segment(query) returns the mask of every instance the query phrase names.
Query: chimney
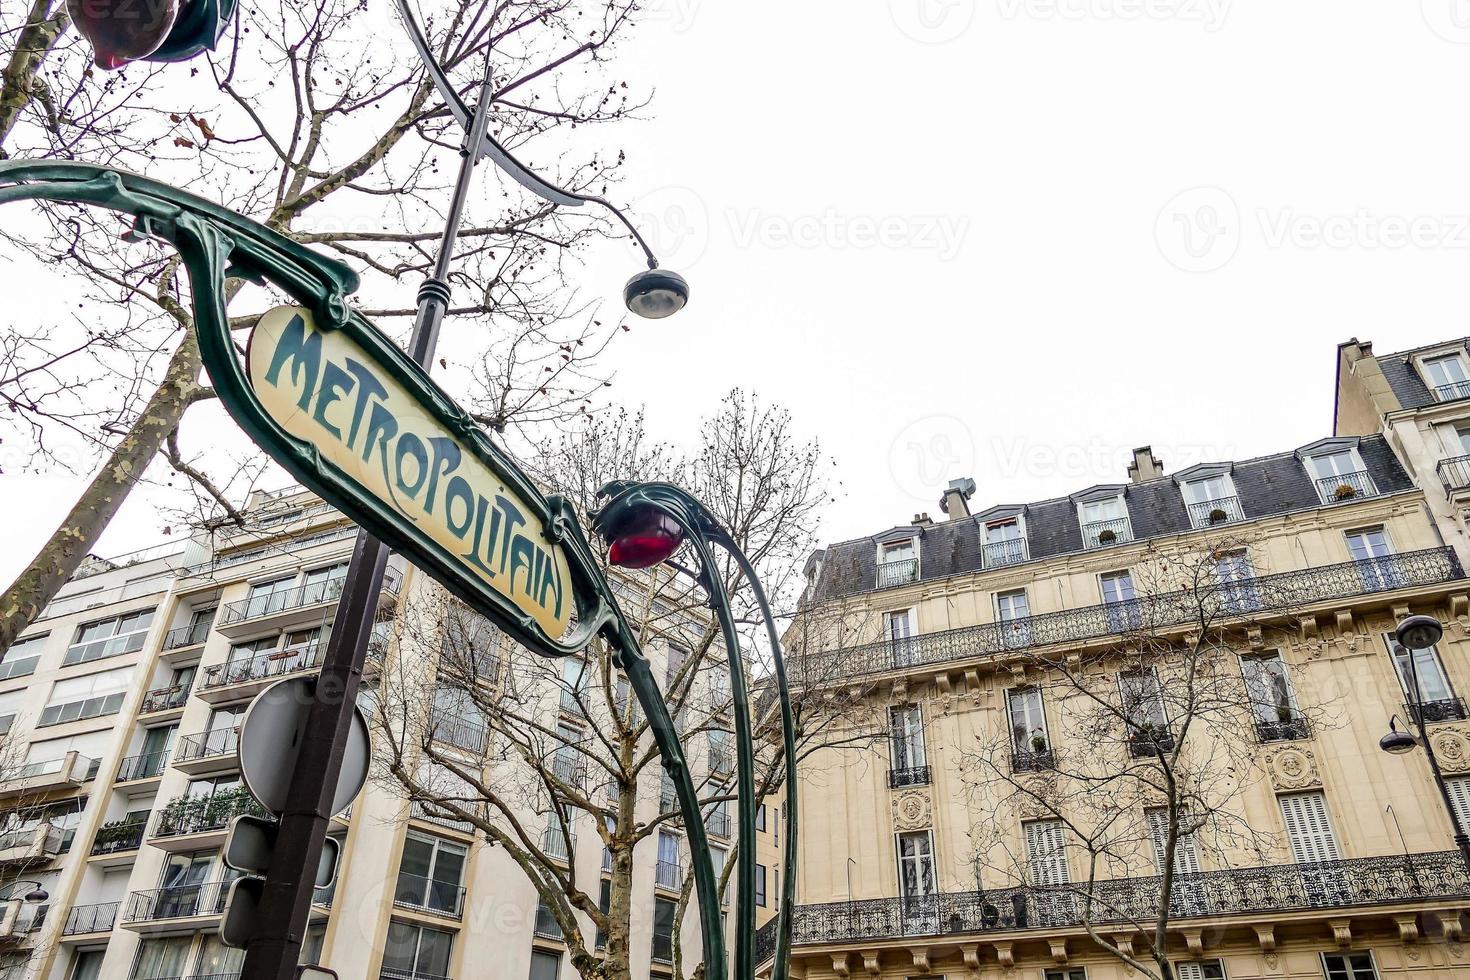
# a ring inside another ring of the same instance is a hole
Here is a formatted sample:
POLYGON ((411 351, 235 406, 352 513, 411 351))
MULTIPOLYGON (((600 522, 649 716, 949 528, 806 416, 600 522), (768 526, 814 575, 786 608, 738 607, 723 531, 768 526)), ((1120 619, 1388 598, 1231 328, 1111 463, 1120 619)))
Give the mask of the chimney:
POLYGON ((956 520, 970 515, 968 501, 976 491, 975 481, 971 478, 962 478, 950 482, 939 503, 940 508, 947 516, 949 520, 956 520))
POLYGON ((927 512, 913 515, 911 526, 924 527, 930 527, 934 523, 927 512))
POLYGON ((1135 484, 1162 477, 1164 473, 1162 461, 1155 457, 1149 445, 1133 450, 1134 460, 1127 466, 1127 474, 1131 482, 1135 484))

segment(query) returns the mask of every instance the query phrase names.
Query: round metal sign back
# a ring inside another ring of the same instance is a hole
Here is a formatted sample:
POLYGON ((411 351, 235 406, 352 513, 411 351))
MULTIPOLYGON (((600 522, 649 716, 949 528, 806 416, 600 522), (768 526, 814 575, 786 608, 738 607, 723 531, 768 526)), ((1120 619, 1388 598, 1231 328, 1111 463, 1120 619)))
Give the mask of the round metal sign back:
MULTIPOLYGON (((314 678, 302 677, 282 680, 261 692, 250 705, 241 726, 239 752, 242 779, 248 791, 264 808, 278 817, 284 812, 291 781, 295 772, 309 712, 314 696, 314 678)), ((369 771, 370 745, 368 725, 360 709, 355 706, 331 812, 334 817, 348 808, 364 786, 369 771)))

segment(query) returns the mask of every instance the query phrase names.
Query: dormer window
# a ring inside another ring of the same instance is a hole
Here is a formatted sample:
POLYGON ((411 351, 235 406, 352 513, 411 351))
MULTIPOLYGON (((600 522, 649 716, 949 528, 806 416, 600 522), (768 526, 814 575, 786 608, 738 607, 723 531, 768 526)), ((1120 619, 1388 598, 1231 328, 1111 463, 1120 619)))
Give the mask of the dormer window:
POLYGON ((1192 527, 1203 528, 1236 522, 1245 519, 1232 479, 1228 473, 1221 473, 1183 482, 1181 486, 1192 527))
POLYGON ((1029 557, 1022 516, 1018 515, 986 522, 983 526, 982 563, 984 568, 1000 567, 1026 561, 1029 557))
POLYGON ((918 555, 915 537, 906 537, 883 542, 879 547, 877 574, 877 587, 884 588, 910 583, 918 580, 918 555))
POLYGON ((1313 479, 1322 504, 1336 503, 1359 498, 1376 496, 1378 491, 1355 446, 1335 446, 1323 451, 1307 455, 1303 461, 1313 479))
POLYGON ((1459 351, 1427 356, 1420 363, 1426 384, 1433 393, 1436 401, 1443 402, 1470 397, 1470 373, 1467 373, 1464 357, 1459 351))
POLYGON ((1119 494, 1081 502, 1079 506, 1079 519, 1084 547, 1089 549, 1109 546, 1133 540, 1133 534, 1123 496, 1119 494))

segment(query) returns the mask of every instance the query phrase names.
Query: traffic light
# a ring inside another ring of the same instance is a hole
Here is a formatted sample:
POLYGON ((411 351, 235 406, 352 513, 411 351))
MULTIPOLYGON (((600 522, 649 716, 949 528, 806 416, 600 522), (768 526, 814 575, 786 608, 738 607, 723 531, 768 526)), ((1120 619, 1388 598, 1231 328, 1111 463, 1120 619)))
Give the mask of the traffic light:
POLYGON ((169 62, 186 60, 215 47, 236 10, 238 0, 67 0, 68 11, 79 32, 92 44, 96 66, 109 70, 118 69, 132 61, 169 62))
MULTIPOLYGON (((280 825, 273 819, 243 815, 232 820, 221 854, 223 864, 243 875, 231 883, 219 928, 220 937, 225 946, 246 949, 256 929, 257 916, 280 825)), ((315 883, 316 888, 328 888, 334 882, 340 855, 340 842, 328 836, 324 840, 315 883)))

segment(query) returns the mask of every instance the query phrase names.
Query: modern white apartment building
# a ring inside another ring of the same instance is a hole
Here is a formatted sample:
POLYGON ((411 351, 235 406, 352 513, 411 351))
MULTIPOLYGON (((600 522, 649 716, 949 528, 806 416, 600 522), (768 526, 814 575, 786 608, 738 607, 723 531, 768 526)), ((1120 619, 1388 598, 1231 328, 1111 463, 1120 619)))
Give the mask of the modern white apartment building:
MULTIPOLYGON (((0 896, 0 976, 8 980, 224 980, 238 974, 243 953, 223 947, 216 932, 232 873, 218 859, 228 822, 255 805, 240 783, 236 741, 242 713, 254 695, 279 678, 311 671, 321 662, 356 529, 339 514, 303 491, 253 499, 247 531, 227 526, 171 549, 89 564, 0 662, 0 725, 7 729, 8 760, 0 772, 0 896), (44 906, 23 901, 34 881, 50 895, 44 906)), ((372 781, 347 814, 333 822, 345 855, 335 885, 317 894, 305 955, 348 978, 552 980, 576 975, 526 873, 469 825, 445 818, 372 781)), ((675 821, 635 850, 630 957, 634 978, 671 975, 675 902, 689 862, 675 821)), ((438 595, 438 585, 395 556, 384 584, 366 682, 376 686, 400 656, 397 625, 417 597, 438 595)), ((595 896, 608 865, 595 827, 567 839, 579 886, 595 896)), ((732 849, 733 822, 723 809, 708 821, 713 841, 732 849)), ((678 933, 683 948, 697 951, 698 917, 691 909, 678 933)), ((655 767, 645 807, 652 818, 660 804, 655 767)), ((471 732, 467 740, 484 751, 487 739, 471 732)), ((475 722, 456 718, 459 737, 475 722)))

